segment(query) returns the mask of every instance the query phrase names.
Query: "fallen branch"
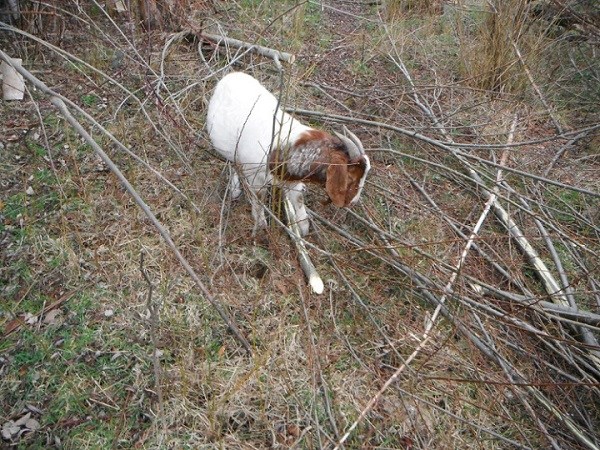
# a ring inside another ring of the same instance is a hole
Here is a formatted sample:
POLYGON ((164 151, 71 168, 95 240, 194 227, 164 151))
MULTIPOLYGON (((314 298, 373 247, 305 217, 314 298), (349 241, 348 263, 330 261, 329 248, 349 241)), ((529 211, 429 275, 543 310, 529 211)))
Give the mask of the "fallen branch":
MULTIPOLYGON (((477 238, 480 230, 492 207, 497 200, 499 185, 502 178, 502 171, 498 170, 496 184, 494 188, 494 192, 490 194, 486 202, 483 210, 476 224, 468 238, 460 259, 447 284, 444 288, 444 292, 436 308, 432 317, 428 322, 426 329, 427 332, 432 325, 440 312, 440 308, 444 303, 447 296, 453 294, 453 286, 466 260, 467 255, 476 238, 477 238)), ((517 121, 516 114, 508 136, 508 143, 511 143, 513 139, 517 121)), ((507 150, 505 150, 499 163, 504 167, 507 157, 507 150)))
POLYGON ((301 299, 301 303, 308 333, 311 353, 312 353, 311 358, 314 362, 315 368, 314 372, 316 372, 315 387, 319 387, 321 391, 325 409, 330 423, 338 440, 339 436, 339 432, 336 420, 331 407, 331 396, 330 391, 323 373, 320 356, 319 347, 315 341, 315 334, 312 329, 305 299, 299 284, 298 286, 298 291, 301 299))
MULTIPOLYGON (((497 218, 517 244, 521 252, 533 267, 537 276, 541 281, 548 295, 553 302, 566 306, 574 306, 569 304, 568 293, 562 288, 536 250, 531 244, 521 229, 509 214, 508 210, 501 205, 497 198, 499 185, 502 180, 500 171, 493 192, 486 188, 479 191, 481 195, 492 207, 497 218)), ((446 142, 453 142, 452 137, 445 127, 438 119, 430 107, 421 100, 415 90, 412 97, 415 103, 431 121, 435 128, 444 138, 446 142)), ((466 159, 467 155, 457 149, 449 150, 463 166, 470 178, 479 185, 484 185, 484 181, 480 175, 466 159)), ((397 52, 395 57, 390 54, 392 60, 401 71, 410 85, 414 88, 414 84, 409 72, 397 52)), ((597 342, 589 330, 584 330, 584 342, 597 346, 597 342)), ((598 368, 600 368, 600 354, 594 349, 588 354, 598 368)), ((498 164, 493 164, 501 169, 505 170, 504 160, 498 164)), ((512 141, 513 128, 508 141, 512 141)), ((503 181, 504 186, 508 186, 507 182, 503 181)), ((559 124, 557 129, 562 132, 559 124)), ((515 50, 519 50, 515 45, 515 50)), ((516 127, 516 118, 514 123, 516 127)))
MULTIPOLYGON (((122 101, 122 104, 129 100, 134 102, 147 120, 148 125, 152 127, 153 131, 167 143, 169 148, 177 154, 184 165, 190 170, 192 170, 186 157, 173 141, 172 142, 156 124, 150 115, 146 107, 145 100, 139 98, 138 95, 130 90, 115 78, 111 76, 80 58, 38 37, 17 28, 9 26, 0 22, 0 30, 7 31, 19 34, 34 42, 47 48, 67 61, 76 63, 86 69, 79 72, 92 84, 96 84, 87 73, 88 70, 115 86, 127 95, 127 99, 122 101)), ((69 106, 85 116, 96 127, 102 128, 100 124, 95 121, 73 102, 69 99, 53 91, 37 78, 33 77, 37 82, 44 86, 43 92, 50 93, 60 98, 69 106)), ((151 67, 146 64, 143 66, 151 73, 153 72, 151 67)), ((138 55, 141 61, 145 61, 142 57, 138 55)), ((28 80, 34 84, 33 80, 28 80)), ((133 45, 130 48, 135 49, 133 45)))
MULTIPOLYGON (((544 176, 548 176, 550 172, 565 152, 572 148, 573 145, 580 140, 588 136, 589 132, 585 131, 578 134, 572 138, 566 143, 558 150, 550 163, 547 168, 544 172, 544 176)), ((593 156, 598 156, 596 155, 590 155, 593 156)))
MULTIPOLYGON (((450 278, 443 289, 443 293, 431 317, 426 320, 424 332, 422 337, 418 345, 411 354, 404 362, 384 384, 377 393, 367 404, 358 417, 339 441, 334 449, 337 450, 348 438, 352 432, 371 410, 391 384, 394 383, 411 362, 422 350, 430 339, 433 328, 441 312, 447 298, 452 296, 454 292, 454 284, 465 263, 468 254, 484 222, 488 215, 492 205, 496 198, 496 194, 493 194, 485 205, 483 210, 476 224, 473 228, 469 236, 454 270, 451 274, 450 278)), ((380 235, 380 238, 394 257, 398 257, 397 253, 389 243, 385 236, 380 235)), ((513 138, 516 125, 516 116, 508 138, 510 143, 513 138)), ((498 173, 498 183, 501 178, 501 170, 498 173)), ((501 162, 504 163, 504 155, 501 162)))
POLYGON ((350 426, 346 432, 338 442, 334 448, 334 450, 339 450, 340 448, 358 425, 379 401, 385 392, 399 377, 430 340, 430 329, 427 329, 421 341, 414 351, 384 384, 376 394, 374 395, 361 412, 359 416, 350 426))
POLYGON ((548 113, 557 131, 561 134, 563 133, 563 129, 558 119, 554 113, 552 109, 546 100, 541 90, 535 81, 532 74, 519 49, 515 42, 516 41, 510 41, 520 62, 532 86, 538 97, 548 113))
MULTIPOLYGON (((439 306, 441 314, 453 324, 455 328, 487 357, 493 362, 499 366, 508 374, 511 385, 524 385, 523 388, 531 395, 550 413, 570 430, 579 441, 589 449, 598 450, 598 447, 571 417, 561 411, 537 388, 528 382, 527 378, 522 374, 491 345, 483 340, 465 325, 462 318, 458 316, 441 303, 439 298, 434 294, 444 290, 424 275, 397 260, 391 261, 371 251, 366 250, 369 246, 364 242, 360 240, 319 216, 314 214, 316 218, 342 235, 357 247, 377 257, 408 278, 413 282, 417 292, 435 308, 439 306)), ((405 362, 398 370, 400 373, 408 367, 405 362)), ((381 388, 376 396, 378 400, 385 389, 381 388)), ((368 413, 367 408, 373 408, 371 401, 363 411, 368 413)), ((414 351, 422 349, 421 345, 414 351)), ((397 381, 397 376, 391 375, 397 381)), ((390 387, 387 382, 384 387, 390 387)), ((342 438, 347 440, 347 435, 342 438)), ((363 417, 362 412, 359 418, 363 417)))
POLYGON ((159 221, 154 214, 128 181, 118 168, 75 118, 71 115, 64 102, 59 97, 51 97, 51 103, 57 107, 61 113, 71 125, 86 141, 95 151, 107 166, 117 177, 134 200, 153 224, 181 264, 195 282, 205 297, 217 311, 221 317, 233 333, 249 354, 252 354, 251 346, 242 334, 234 321, 224 310, 219 303, 210 293, 188 262, 175 245, 169 233, 159 221))
POLYGON ((290 64, 293 64, 295 60, 295 55, 259 45, 220 35, 206 33, 202 33, 201 37, 206 40, 216 45, 228 46, 236 48, 242 48, 266 57, 273 59, 278 69, 281 69, 280 59, 290 64))

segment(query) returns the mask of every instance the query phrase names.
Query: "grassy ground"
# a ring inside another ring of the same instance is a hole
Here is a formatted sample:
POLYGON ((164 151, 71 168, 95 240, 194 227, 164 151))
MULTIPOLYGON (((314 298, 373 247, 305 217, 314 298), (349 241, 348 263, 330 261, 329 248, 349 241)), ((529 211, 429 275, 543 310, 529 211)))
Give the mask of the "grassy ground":
MULTIPOLYGON (((312 188, 307 200, 312 210, 311 255, 327 286, 323 297, 309 293, 291 241, 274 225, 264 245, 253 244, 250 208, 245 201, 230 203, 224 195, 229 168, 213 156, 203 133, 205 106, 213 85, 231 66, 254 74, 275 91, 280 84, 273 62, 255 55, 203 46, 201 59, 196 41, 132 29, 125 17, 116 16, 114 25, 98 8, 78 9, 67 3, 70 16, 48 14, 37 32, 43 43, 0 30, 1 45, 48 85, 82 107, 127 147, 179 188, 182 195, 114 145, 94 124, 84 125, 145 199, 212 294, 236 320, 254 350, 250 358, 104 163, 54 109, 44 94, 29 87, 25 102, 0 102, 0 409, 1 445, 20 448, 333 448, 381 387, 418 347, 417 355, 351 433, 343 448, 447 449, 570 448, 585 448, 565 422, 568 416, 598 446, 598 371, 577 331, 536 308, 549 298, 534 272, 501 225, 490 215, 476 241, 486 255, 471 250, 427 342, 420 348, 426 323, 441 297, 466 243, 460 232, 469 234, 485 205, 457 158, 425 142, 375 126, 351 125, 372 156, 373 170, 360 205, 348 212, 324 203, 324 193, 312 188), (527 298, 526 306, 476 287, 476 281, 527 298), (525 384, 539 390, 560 413, 558 419, 525 384), (500 358, 489 357, 475 341, 487 343, 500 358)), ((557 161, 552 160, 569 140, 557 138, 556 121, 563 130, 584 130, 598 123, 597 61, 589 58, 595 48, 585 40, 569 41, 539 31, 550 26, 540 21, 519 30, 524 61, 505 48, 482 57, 487 39, 499 47, 483 5, 388 1, 376 4, 244 0, 220 3, 198 2, 184 23, 297 54, 297 63, 285 67, 290 106, 382 122, 435 138, 480 145, 474 155, 500 162, 504 149, 485 147, 506 142, 515 113, 518 119, 515 141, 532 143, 511 148, 507 166, 598 193, 598 134, 592 130, 584 133, 557 161), (439 119, 437 126, 415 100, 415 94, 439 119), (530 81, 541 87, 546 106, 530 81)), ((559 272, 537 226, 520 202, 524 199, 549 230, 579 309, 598 314, 598 197, 507 172, 505 179, 515 191, 501 190, 501 200, 555 275, 559 272)), ((329 118, 303 117, 305 121, 330 130, 340 126, 329 118)), ((499 10, 495 28, 524 19, 499 10)), ((493 165, 475 166, 490 186, 496 175, 493 165)))

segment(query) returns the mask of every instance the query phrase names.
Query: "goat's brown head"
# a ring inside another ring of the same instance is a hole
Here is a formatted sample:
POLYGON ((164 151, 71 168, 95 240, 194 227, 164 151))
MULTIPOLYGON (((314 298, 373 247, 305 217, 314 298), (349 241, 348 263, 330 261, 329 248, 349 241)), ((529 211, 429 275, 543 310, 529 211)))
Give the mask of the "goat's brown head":
POLYGON ((339 207, 349 206, 357 201, 364 184, 364 177, 368 169, 368 162, 362 158, 357 161, 349 160, 341 154, 335 154, 328 164, 325 187, 327 193, 333 204, 339 207))
POLYGON ((339 207, 349 206, 353 204, 358 200, 363 189, 366 177, 370 169, 370 161, 358 137, 344 127, 345 135, 335 133, 342 142, 345 148, 345 154, 339 153, 334 154, 327 170, 327 176, 325 188, 328 195, 334 204, 339 207))

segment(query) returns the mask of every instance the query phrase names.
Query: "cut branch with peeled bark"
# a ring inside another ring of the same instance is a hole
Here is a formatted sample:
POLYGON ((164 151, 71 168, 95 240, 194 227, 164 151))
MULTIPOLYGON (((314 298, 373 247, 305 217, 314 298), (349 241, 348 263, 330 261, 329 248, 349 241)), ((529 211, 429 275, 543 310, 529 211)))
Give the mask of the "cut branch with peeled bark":
POLYGON ((284 202, 285 208, 288 219, 289 228, 291 229, 291 235, 297 248, 299 261, 302 268, 307 278, 313 292, 317 294, 322 294, 324 291, 324 285, 322 280, 311 260, 303 240, 298 226, 294 208, 289 199, 285 195, 284 202))

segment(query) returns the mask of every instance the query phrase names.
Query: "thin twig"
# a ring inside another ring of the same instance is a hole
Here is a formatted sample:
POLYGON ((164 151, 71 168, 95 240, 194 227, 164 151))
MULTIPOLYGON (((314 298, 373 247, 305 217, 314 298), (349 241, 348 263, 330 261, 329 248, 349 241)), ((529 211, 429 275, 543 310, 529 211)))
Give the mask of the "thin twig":
POLYGON ((164 403, 161 382, 161 367, 159 358, 158 347, 159 310, 157 305, 152 301, 153 285, 144 267, 144 251, 140 251, 140 262, 139 269, 148 286, 148 291, 146 301, 150 319, 150 334, 152 342, 152 357, 156 391, 157 392, 159 411, 159 419, 162 425, 163 434, 159 438, 159 447, 163 438, 167 432, 167 426, 164 413, 164 403))
POLYGON ((51 97, 51 103, 55 105, 71 125, 86 141, 100 157, 107 166, 119 179, 127 191, 157 229, 169 248, 171 249, 181 264, 191 277, 202 292, 204 296, 216 310, 232 332, 248 353, 252 355, 252 350, 250 345, 239 329, 233 318, 228 315, 217 300, 212 296, 189 263, 181 253, 171 238, 169 233, 159 221, 144 201, 118 168, 89 134, 70 113, 62 100, 56 97, 51 97))
POLYGON ((350 436, 352 432, 373 408, 381 398, 385 392, 399 377, 414 359, 422 350, 429 341, 431 337, 430 333, 431 329, 425 331, 422 339, 413 352, 384 384, 376 394, 372 397, 356 419, 350 426, 334 448, 334 450, 339 450, 343 444, 350 436))
POLYGON ((325 408, 329 421, 335 434, 335 438, 339 440, 339 433, 336 421, 331 407, 329 390, 326 382, 324 378, 318 351, 318 347, 315 341, 315 336, 313 332, 304 297, 301 286, 298 285, 298 291, 300 296, 302 307, 310 341, 311 351, 314 356, 315 365, 316 365, 317 378, 318 378, 317 382, 321 389, 325 408))
POLYGON ((559 134, 563 134, 563 129, 559 121, 556 117, 552 109, 546 100, 539 87, 535 81, 529 69, 527 64, 524 59, 515 41, 510 41, 520 62, 533 88, 549 115, 555 127, 559 134))
MULTIPOLYGON (((509 215, 506 209, 496 200, 498 185, 502 180, 498 177, 495 189, 491 192, 486 189, 480 191, 482 196, 489 202, 493 208, 496 216, 518 245, 521 251, 534 268, 536 273, 543 283, 546 290, 552 301, 568 306, 568 300, 564 292, 544 262, 516 223, 509 215)), ((442 134, 447 142, 453 142, 452 138, 444 126, 439 121, 431 109, 421 101, 416 91, 413 100, 431 121, 436 129, 442 134)), ((481 185, 483 181, 480 176, 468 162, 460 151, 454 149, 450 152, 460 161, 471 178, 481 185)), ((402 61, 393 41, 392 46, 396 52, 395 56, 390 56, 407 80, 411 86, 415 86, 408 70, 402 61)), ((600 356, 591 351, 590 356, 598 367, 600 367, 600 356)), ((501 160, 500 168, 504 166, 501 160)), ((516 120, 512 123, 516 126, 516 120)), ((585 334, 589 336, 589 330, 585 334)))

